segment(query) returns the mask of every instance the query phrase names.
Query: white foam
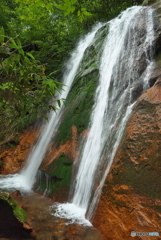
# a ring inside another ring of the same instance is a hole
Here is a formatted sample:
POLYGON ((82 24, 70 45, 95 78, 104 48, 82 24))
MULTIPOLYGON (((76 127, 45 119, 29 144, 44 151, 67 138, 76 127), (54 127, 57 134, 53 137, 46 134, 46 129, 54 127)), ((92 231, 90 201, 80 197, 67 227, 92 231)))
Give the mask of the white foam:
POLYGON ((60 218, 67 219, 68 221, 67 225, 68 224, 77 223, 86 226, 92 226, 91 222, 86 219, 85 217, 86 209, 81 208, 75 205, 75 204, 69 203, 67 203, 63 204, 56 204, 53 206, 51 207, 56 208, 56 213, 51 214, 53 215, 60 218))
POLYGON ((23 175, 19 174, 12 174, 8 175, 5 175, 7 176, 1 175, 0 178, 0 189, 5 190, 3 189, 8 190, 15 190, 28 191, 26 192, 31 191, 30 188, 30 187, 27 182, 27 180, 23 175))

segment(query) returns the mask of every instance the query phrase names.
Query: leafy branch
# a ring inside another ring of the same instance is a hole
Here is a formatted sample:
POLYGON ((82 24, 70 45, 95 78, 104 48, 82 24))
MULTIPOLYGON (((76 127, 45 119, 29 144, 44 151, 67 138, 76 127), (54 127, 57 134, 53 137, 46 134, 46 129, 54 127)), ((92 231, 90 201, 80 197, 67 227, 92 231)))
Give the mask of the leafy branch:
MULTIPOLYGON (((0 30, 0 78, 1 82, 0 87, 0 106, 3 111, 0 115, 0 126, 4 125, 3 120, 7 121, 6 125, 9 131, 15 131, 23 127, 37 117, 42 116, 44 112, 51 110, 56 111, 57 107, 57 102, 59 107, 60 105, 61 99, 56 99, 52 105, 48 105, 49 100, 54 98, 56 92, 62 89, 63 86, 64 85, 52 78, 52 72, 48 75, 45 74, 45 65, 41 65, 34 57, 30 52, 25 52, 18 37, 12 38, 5 36, 3 27, 0 30)), ((0 139, 3 139, 4 135, 2 130, 1 134, 0 139)))

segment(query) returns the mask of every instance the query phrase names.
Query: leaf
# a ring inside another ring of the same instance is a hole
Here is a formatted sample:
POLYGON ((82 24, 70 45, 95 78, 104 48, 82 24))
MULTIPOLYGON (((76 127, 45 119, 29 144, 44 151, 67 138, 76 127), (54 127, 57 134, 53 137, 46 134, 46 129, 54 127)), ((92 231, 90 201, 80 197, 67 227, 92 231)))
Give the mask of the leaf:
POLYGON ((49 108, 52 110, 56 111, 57 109, 55 106, 51 105, 49 105, 49 108))
POLYGON ((42 114, 41 115, 44 119, 48 121, 48 117, 46 115, 42 114))
POLYGON ((57 100, 59 108, 60 106, 61 108, 61 101, 59 100, 57 100))
POLYGON ((72 4, 74 4, 78 1, 76 0, 70 0, 71 5, 72 4))
POLYGON ((4 42, 4 36, 5 34, 3 26, 0 30, 0 43, 4 42))
POLYGON ((92 14, 89 12, 88 12, 86 8, 81 8, 81 11, 83 15, 87 16, 91 16, 92 14))
POLYGON ((34 60, 36 59, 34 57, 31 53, 27 52, 29 53, 25 53, 34 60))
POLYGON ((52 92, 53 93, 57 87, 56 87, 55 83, 54 83, 50 81, 49 84, 49 86, 52 92))
POLYGON ((73 13, 75 11, 75 7, 73 6, 70 7, 70 12, 73 13))
POLYGON ((93 14, 89 13, 91 12, 85 11, 82 13, 86 16, 91 16, 93 14))
POLYGON ((15 49, 19 49, 19 46, 16 45, 12 43, 11 44, 10 42, 9 47, 15 49))
POLYGON ((20 48, 19 47, 16 43, 14 39, 11 38, 10 40, 14 47, 15 46, 16 48, 20 48))

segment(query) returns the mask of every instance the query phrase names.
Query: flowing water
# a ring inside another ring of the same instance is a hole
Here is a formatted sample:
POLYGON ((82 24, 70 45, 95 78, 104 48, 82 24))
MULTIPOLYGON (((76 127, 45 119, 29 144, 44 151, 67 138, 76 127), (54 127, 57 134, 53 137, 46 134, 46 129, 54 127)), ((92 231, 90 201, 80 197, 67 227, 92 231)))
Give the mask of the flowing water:
MULTIPOLYGON (((154 64, 153 59, 152 43, 154 38, 153 21, 153 11, 151 8, 135 6, 126 10, 116 18, 107 23, 109 27, 100 63, 99 72, 100 73, 99 82, 95 96, 95 103, 93 107, 89 128, 90 130, 86 141, 84 142, 80 158, 80 162, 74 184, 71 203, 59 204, 52 207, 56 208, 56 216, 69 219, 73 222, 75 221, 89 225, 100 195, 103 184, 108 173, 121 140, 128 119, 131 113, 134 103, 144 90, 148 88, 148 77, 154 64)), ((43 159, 49 144, 59 125, 63 106, 58 111, 50 113, 48 122, 44 128, 36 144, 33 148, 30 154, 26 165, 20 174, 1 176, 0 181, 0 188, 27 190, 31 190, 38 169, 43 159)), ((92 32, 86 35, 84 39, 80 41, 76 49, 73 53, 65 71, 63 82, 67 87, 58 96, 59 99, 66 98, 83 57, 85 50, 91 43, 97 31, 102 25, 100 23, 92 32)))
POLYGON ((56 215, 63 218, 67 218, 73 221, 86 224, 90 224, 88 220, 90 220, 99 199, 102 187, 110 168, 124 132, 125 126, 130 115, 134 104, 137 98, 141 95, 142 91, 148 87, 148 77, 151 71, 153 64, 151 47, 154 38, 153 23, 153 9, 136 6, 128 9, 116 18, 109 22, 109 31, 105 42, 99 70, 100 74, 99 82, 95 96, 95 102, 89 127, 90 130, 82 151, 79 165, 75 181, 73 195, 71 203, 62 204, 58 204, 56 215), (87 220, 84 219, 86 215, 87 220))
MULTIPOLYGON (((0 189, 18 189, 28 191, 32 189, 37 171, 43 159, 46 152, 51 139, 55 134, 60 123, 61 113, 62 115, 63 105, 59 110, 50 112, 48 118, 48 122, 42 131, 40 136, 36 144, 32 149, 28 158, 27 163, 23 170, 22 170, 20 174, 9 175, 0 177, 0 189)), ((66 69, 64 73, 63 80, 63 84, 67 86, 57 96, 58 99, 62 99, 66 98, 68 94, 75 76, 83 57, 84 53, 86 49, 91 43, 97 31, 102 25, 100 23, 95 26, 91 32, 87 34, 84 38, 80 40, 75 50, 72 54, 70 59, 66 66, 66 69)))

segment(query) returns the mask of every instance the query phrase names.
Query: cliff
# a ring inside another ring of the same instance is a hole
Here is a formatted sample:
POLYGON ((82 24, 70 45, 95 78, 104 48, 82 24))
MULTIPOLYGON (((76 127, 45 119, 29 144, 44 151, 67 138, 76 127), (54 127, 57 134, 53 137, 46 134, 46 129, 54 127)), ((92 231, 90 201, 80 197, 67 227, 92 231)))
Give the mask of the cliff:
MULTIPOLYGON (((122 140, 114 160, 111 170, 106 179, 101 196, 93 221, 94 226, 98 228, 102 233, 105 239, 109 240, 132 239, 131 234, 132 231, 139 232, 161 232, 161 188, 160 184, 161 180, 161 77, 160 47, 161 45, 161 20, 160 16, 161 10, 161 4, 159 3, 152 6, 156 9, 155 30, 155 50, 156 66, 150 77, 149 81, 151 85, 150 89, 140 96, 135 105, 131 116, 127 124, 125 132, 122 140)), ((144 239, 145 237, 135 237, 135 239, 144 239)), ((150 240, 152 238, 147 236, 145 238, 150 240)), ((153 239, 159 239, 159 237, 153 237, 153 239)))

